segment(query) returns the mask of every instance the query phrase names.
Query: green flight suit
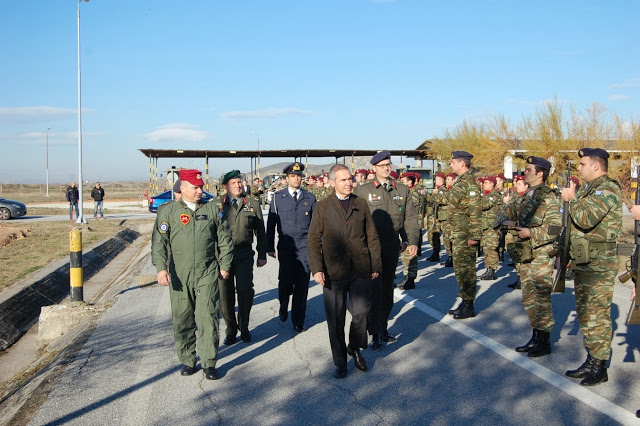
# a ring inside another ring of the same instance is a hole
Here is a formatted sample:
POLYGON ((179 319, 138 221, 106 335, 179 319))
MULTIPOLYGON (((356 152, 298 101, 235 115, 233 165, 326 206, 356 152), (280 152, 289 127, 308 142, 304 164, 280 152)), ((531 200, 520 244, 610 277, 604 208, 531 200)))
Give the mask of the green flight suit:
POLYGON ((228 279, 219 279, 221 309, 226 327, 226 335, 234 338, 239 330, 248 330, 250 313, 253 303, 255 292, 253 288, 253 258, 255 253, 251 247, 255 236, 257 241, 258 260, 265 260, 267 251, 264 222, 259 202, 255 199, 242 194, 239 199, 237 208, 233 206, 233 200, 230 200, 228 195, 221 198, 217 198, 213 201, 218 207, 231 228, 233 244, 233 259, 228 279), (235 307, 235 297, 237 291, 238 312, 236 320, 235 307))
POLYGON ((215 367, 218 350, 218 330, 219 296, 218 283, 219 269, 230 271, 233 256, 231 231, 226 221, 222 219, 218 207, 213 203, 197 203, 194 212, 187 206, 182 199, 169 204, 158 212, 152 236, 152 262, 158 272, 165 270, 169 260, 170 282, 169 286, 175 344, 178 357, 182 364, 195 367, 196 359, 196 326, 198 331, 198 354, 203 368, 215 367), (171 249, 171 257, 167 252, 171 249))

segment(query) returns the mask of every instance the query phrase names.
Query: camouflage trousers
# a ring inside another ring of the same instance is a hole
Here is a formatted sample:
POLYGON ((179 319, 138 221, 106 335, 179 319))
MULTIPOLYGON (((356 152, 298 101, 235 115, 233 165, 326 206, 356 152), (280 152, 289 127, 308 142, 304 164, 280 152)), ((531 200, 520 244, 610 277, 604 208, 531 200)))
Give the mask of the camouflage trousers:
MULTIPOLYGON (((409 278, 417 278, 418 264, 418 256, 413 257, 409 254, 409 250, 408 248, 402 252, 400 256, 402 263, 404 267, 404 276, 407 276, 409 278)), ((422 244, 422 232, 420 232, 419 245, 419 248, 422 244)))
POLYGON ((440 229, 445 249, 445 250, 448 255, 452 255, 453 251, 452 246, 452 239, 450 226, 447 221, 438 221, 438 228, 440 229))
POLYGON ((584 336, 586 348, 592 357, 599 360, 608 360, 610 355, 612 332, 611 307, 614 289, 617 266, 607 271, 598 272, 574 270, 574 280, 576 303, 576 309, 581 330, 584 336))
POLYGON ((474 301, 476 294, 476 260, 477 246, 469 246, 467 240, 456 239, 452 243, 452 255, 455 275, 460 289, 458 294, 463 300, 470 301, 474 301))
POLYGON ((500 236, 500 231, 494 230, 489 228, 483 231, 481 243, 484 253, 484 262, 486 267, 496 270, 499 268, 498 247, 500 236))
POLYGON ((534 259, 530 262, 520 264, 520 268, 519 274, 522 290, 522 302, 525 310, 528 316, 531 328, 547 332, 551 332, 554 324, 551 299, 551 295, 553 283, 553 272, 554 258, 548 257, 548 252, 552 246, 546 245, 533 251, 534 259))

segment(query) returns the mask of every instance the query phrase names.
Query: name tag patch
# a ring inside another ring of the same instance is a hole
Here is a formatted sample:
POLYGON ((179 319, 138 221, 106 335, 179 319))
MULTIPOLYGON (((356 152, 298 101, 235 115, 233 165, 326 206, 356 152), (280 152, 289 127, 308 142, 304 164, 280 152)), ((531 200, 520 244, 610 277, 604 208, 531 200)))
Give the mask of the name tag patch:
POLYGON ((202 220, 207 220, 208 218, 208 216, 206 215, 197 215, 196 218, 197 221, 202 220))

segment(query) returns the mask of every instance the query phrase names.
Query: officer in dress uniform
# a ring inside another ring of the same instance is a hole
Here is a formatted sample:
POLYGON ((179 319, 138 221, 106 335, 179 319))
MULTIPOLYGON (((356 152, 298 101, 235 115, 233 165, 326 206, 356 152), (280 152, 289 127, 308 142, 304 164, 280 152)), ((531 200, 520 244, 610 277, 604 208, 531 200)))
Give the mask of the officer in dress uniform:
POLYGON ((275 193, 271 201, 267 223, 267 255, 276 258, 275 241, 276 226, 278 231, 277 257, 279 261, 279 285, 278 289, 280 305, 279 317, 282 322, 286 322, 288 318, 288 309, 290 297, 292 296, 291 318, 295 332, 305 332, 304 324, 310 273, 307 255, 307 236, 317 198, 311 193, 300 188, 301 184, 304 165, 298 162, 294 162, 285 167, 282 172, 286 174, 287 187, 275 193))
POLYGON ((369 332, 372 337, 372 349, 379 350, 382 346, 382 342, 393 342, 397 339, 387 331, 387 322, 393 306, 393 296, 395 272, 400 252, 408 248, 411 256, 417 256, 419 233, 417 215, 408 187, 390 178, 391 170, 390 151, 384 151, 374 155, 370 161, 376 172, 375 178, 355 188, 353 193, 365 200, 369 206, 382 248, 382 274, 372 283, 372 307, 369 314, 368 326, 369 332))
POLYGON ((569 212, 571 219, 571 267, 574 272, 574 280, 577 316, 587 352, 587 359, 578 369, 566 371, 566 375, 573 378, 582 378, 581 385, 592 386, 608 381, 606 362, 610 359, 612 332, 611 306, 618 267, 618 258, 616 252, 617 241, 622 227, 622 202, 620 184, 607 175, 609 152, 599 148, 584 148, 578 152, 580 159, 578 170, 586 185, 576 194, 574 186, 562 189, 561 199, 569 203, 569 212))
POLYGON ((196 327, 198 336, 197 350, 206 379, 214 380, 219 378, 216 368, 218 350, 219 278, 228 278, 233 258, 233 248, 231 232, 227 222, 223 220, 215 203, 203 203, 201 199, 203 182, 200 170, 180 170, 181 192, 182 198, 169 204, 158 212, 152 236, 152 262, 157 271, 157 280, 160 285, 169 286, 175 345, 178 357, 182 365, 181 375, 186 376, 192 375, 196 370, 196 327))
POLYGON ((458 306, 448 312, 457 319, 463 319, 475 316, 474 303, 476 295, 476 264, 477 247, 482 235, 482 220, 480 198, 480 190, 476 180, 470 170, 473 155, 465 151, 453 151, 449 165, 458 178, 450 189, 441 194, 435 188, 433 191, 436 202, 442 202, 448 205, 453 255, 453 267, 460 288, 459 295, 462 300, 458 306))
POLYGON ((249 328, 249 318, 255 293, 253 282, 253 259, 254 253, 252 246, 255 237, 257 241, 256 247, 258 254, 255 266, 262 267, 267 263, 266 256, 266 242, 265 231, 262 213, 258 200, 247 195, 241 183, 241 173, 237 170, 233 170, 225 174, 221 182, 226 190, 226 195, 219 197, 214 200, 231 229, 234 249, 232 266, 227 279, 221 279, 219 283, 220 289, 220 298, 222 315, 226 325, 226 336, 223 343, 229 345, 235 343, 238 330, 240 330, 242 340, 248 343, 251 339, 249 328), (236 292, 238 301, 238 311, 236 319, 235 306, 236 292))

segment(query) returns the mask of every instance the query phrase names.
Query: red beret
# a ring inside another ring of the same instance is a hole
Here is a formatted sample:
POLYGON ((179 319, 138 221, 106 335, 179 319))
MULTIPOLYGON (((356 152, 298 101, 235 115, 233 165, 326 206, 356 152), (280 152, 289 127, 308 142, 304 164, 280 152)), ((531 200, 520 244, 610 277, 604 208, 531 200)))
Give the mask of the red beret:
POLYGON ((313 175, 311 175, 307 178, 310 179, 314 180, 317 178, 313 175))
POLYGON ((453 179, 455 179, 457 178, 457 175, 454 173, 451 173, 446 176, 453 179))
POLYGON ((506 180, 506 179, 503 173, 501 173, 497 175, 496 178, 503 179, 501 180, 506 180))
POLYGON ((524 180, 524 176, 522 175, 515 175, 513 179, 514 182, 520 180, 524 180))
POLYGON ((188 182, 193 185, 198 186, 203 186, 204 182, 202 179, 202 172, 198 170, 192 169, 183 169, 179 171, 179 176, 180 180, 188 182))
POLYGON ((490 181, 494 183, 495 185, 497 182, 496 177, 492 176, 488 176, 483 180, 488 181, 490 181))
POLYGON ((443 179, 446 179, 446 175, 443 173, 440 172, 436 174, 436 177, 439 177, 443 179))
POLYGON ((478 177, 477 180, 478 182, 483 183, 485 179, 486 178, 481 177, 478 177))
POLYGON ((392 172, 391 170, 390 175, 393 179, 398 179, 399 176, 397 172, 393 171, 392 172))

